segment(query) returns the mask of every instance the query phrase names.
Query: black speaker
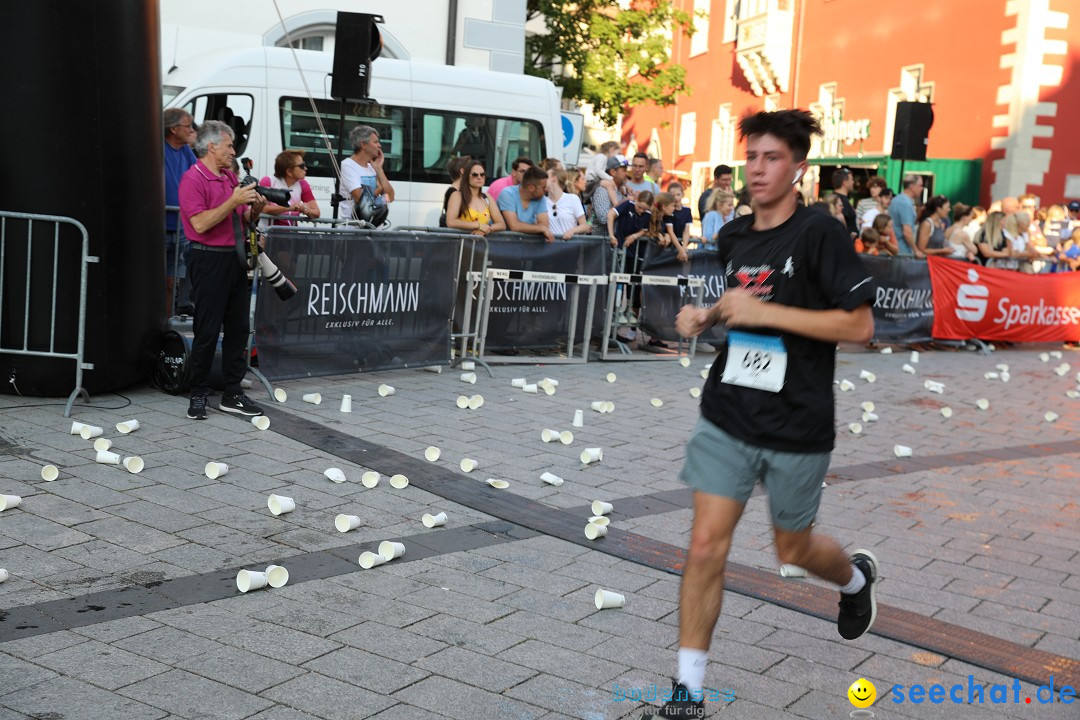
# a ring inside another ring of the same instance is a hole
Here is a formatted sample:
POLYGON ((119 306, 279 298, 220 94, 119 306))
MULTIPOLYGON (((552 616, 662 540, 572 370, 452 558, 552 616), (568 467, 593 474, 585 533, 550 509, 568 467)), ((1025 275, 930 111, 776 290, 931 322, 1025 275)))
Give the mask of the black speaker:
POLYGON ((332 76, 331 95, 339 99, 367 99, 369 95, 372 62, 380 55, 382 47, 381 34, 376 24, 384 21, 381 15, 362 13, 338 12, 335 39, 335 50, 332 76))
POLYGON ((934 117, 931 103, 903 101, 897 103, 894 126, 894 137, 891 158, 896 159, 924 161, 927 155, 928 134, 933 124, 934 117))

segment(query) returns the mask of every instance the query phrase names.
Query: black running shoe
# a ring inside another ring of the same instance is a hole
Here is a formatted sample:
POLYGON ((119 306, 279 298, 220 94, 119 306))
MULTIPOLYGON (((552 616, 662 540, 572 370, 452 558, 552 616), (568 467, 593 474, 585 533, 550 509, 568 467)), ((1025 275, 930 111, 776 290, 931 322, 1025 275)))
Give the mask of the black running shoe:
POLYGON ((661 707, 654 710, 647 711, 642 716, 641 720, 672 718, 677 719, 698 720, 705 717, 705 707, 702 699, 693 700, 690 696, 690 691, 673 679, 672 684, 672 698, 661 707))
POLYGON ((262 409, 255 404, 252 400, 242 393, 229 396, 223 396, 218 408, 225 412, 247 416, 258 416, 263 414, 262 409))
POLYGON ((192 394, 190 399, 189 408, 187 412, 187 419, 204 420, 208 417, 206 411, 207 405, 207 396, 202 394, 192 394))
POLYGON ((864 587, 858 592, 850 595, 841 593, 837 625, 839 633, 844 639, 853 640, 865 634, 872 626, 876 617, 876 601, 874 593, 874 586, 878 579, 877 558, 869 551, 859 549, 850 557, 851 561, 864 576, 866 581, 864 587))

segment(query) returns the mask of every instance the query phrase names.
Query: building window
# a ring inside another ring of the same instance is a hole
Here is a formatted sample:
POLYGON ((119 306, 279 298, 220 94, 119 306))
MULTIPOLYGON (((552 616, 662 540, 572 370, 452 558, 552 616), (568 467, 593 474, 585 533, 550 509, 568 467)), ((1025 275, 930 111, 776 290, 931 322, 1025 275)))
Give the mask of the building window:
POLYGON ((735 42, 737 37, 738 13, 739 7, 739 0, 726 0, 726 4, 723 19, 723 31, 722 42, 726 44, 735 42))
POLYGON ((650 157, 660 160, 663 160, 663 155, 660 137, 657 129, 655 127, 651 132, 649 144, 648 148, 650 157))
POLYGON ((680 125, 678 147, 679 155, 691 155, 695 152, 696 136, 696 113, 685 113, 680 120, 680 125))
POLYGON ((714 165, 722 163, 730 163, 734 160, 735 144, 735 123, 732 114, 732 104, 724 104, 719 107, 716 119, 712 123, 710 143, 710 163, 714 165))
POLYGON ((327 38, 332 38, 334 34, 323 31, 317 31, 299 35, 291 35, 291 43, 286 43, 283 38, 278 44, 279 47, 291 47, 304 50, 321 51, 328 49, 327 38))
POLYGON ((693 20, 695 31, 691 38, 690 53, 690 58, 708 52, 708 44, 710 0, 694 0, 693 7, 693 20))

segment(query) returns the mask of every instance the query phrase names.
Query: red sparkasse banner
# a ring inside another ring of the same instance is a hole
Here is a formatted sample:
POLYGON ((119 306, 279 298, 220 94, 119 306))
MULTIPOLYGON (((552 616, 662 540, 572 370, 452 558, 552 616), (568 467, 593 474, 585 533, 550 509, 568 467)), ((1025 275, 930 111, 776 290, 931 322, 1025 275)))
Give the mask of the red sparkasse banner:
POLYGON ((1024 342, 1080 341, 1080 272, 1031 275, 1015 271, 993 269, 956 260, 928 257, 934 306, 933 337, 944 339, 979 339, 1024 342))

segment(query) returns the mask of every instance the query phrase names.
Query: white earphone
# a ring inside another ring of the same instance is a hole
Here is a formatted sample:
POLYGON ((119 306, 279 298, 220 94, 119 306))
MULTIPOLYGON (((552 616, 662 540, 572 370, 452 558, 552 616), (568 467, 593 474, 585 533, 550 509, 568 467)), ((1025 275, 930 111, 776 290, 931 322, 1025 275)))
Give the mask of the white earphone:
POLYGON ((797 170, 797 171, 791 184, 796 185, 803 176, 803 169, 801 168, 797 170))

